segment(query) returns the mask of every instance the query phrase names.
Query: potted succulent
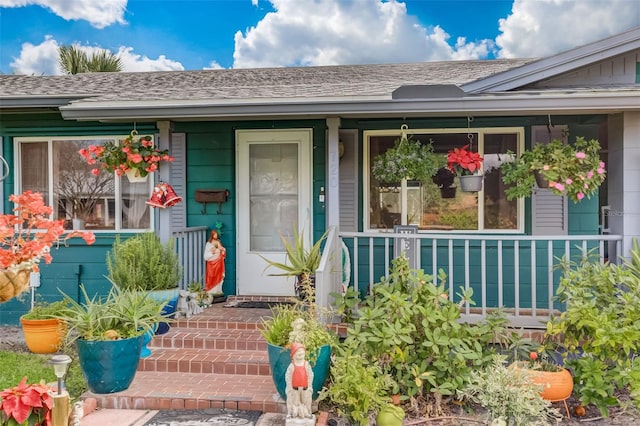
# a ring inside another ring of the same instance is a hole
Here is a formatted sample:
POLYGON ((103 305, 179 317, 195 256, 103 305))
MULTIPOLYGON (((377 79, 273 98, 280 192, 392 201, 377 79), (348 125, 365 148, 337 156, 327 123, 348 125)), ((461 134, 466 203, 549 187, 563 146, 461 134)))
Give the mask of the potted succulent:
POLYGON ((10 195, 9 200, 16 205, 13 210, 14 214, 0 214, 0 302, 5 302, 17 296, 28 288, 30 273, 39 271, 38 263, 43 259, 48 265, 52 260, 51 249, 53 245, 62 243, 73 237, 82 237, 88 245, 96 241, 93 233, 86 231, 76 231, 65 234, 64 220, 54 220, 50 219, 53 210, 51 206, 45 205, 42 194, 26 191, 22 194, 10 195))
POLYGON ((337 344, 337 337, 316 317, 314 309, 303 303, 295 304, 280 304, 272 308, 272 316, 263 320, 261 332, 266 341, 272 376, 275 385, 281 397, 286 401, 285 384, 285 373, 291 361, 290 354, 290 346, 293 341, 297 341, 305 346, 314 374, 313 383, 313 399, 317 397, 327 378, 329 370, 331 353, 331 347, 337 344))
POLYGON ((161 161, 171 162, 175 159, 170 156, 168 150, 160 150, 154 145, 152 136, 139 136, 137 131, 133 130, 128 137, 118 143, 109 141, 101 145, 91 145, 78 151, 88 164, 98 166, 91 171, 96 176, 103 170, 114 172, 119 176, 126 174, 130 181, 135 182, 146 180, 147 175, 156 171, 161 161))
POLYGON ((282 270, 282 272, 269 274, 273 276, 292 276, 297 278, 295 286, 295 294, 303 300, 310 296, 309 292, 314 288, 315 280, 315 272, 319 266, 322 254, 321 250, 323 242, 327 235, 326 231, 308 250, 305 246, 304 232, 300 232, 300 234, 294 226, 293 233, 293 241, 291 242, 284 236, 281 235, 286 254, 286 263, 274 261, 261 256, 267 263, 265 270, 271 267, 282 270))
POLYGON ((482 190, 482 185, 483 177, 480 173, 483 159, 480 154, 469 150, 469 144, 459 148, 455 148, 448 153, 447 160, 447 166, 449 170, 457 175, 460 182, 460 187, 463 192, 477 192, 482 190))
POLYGON ((36 304, 27 314, 21 316, 20 320, 24 335, 26 344, 31 352, 41 354, 47 354, 57 352, 61 345, 66 331, 64 322, 55 317, 67 306, 64 301, 60 300, 52 303, 41 302, 36 304))
POLYGON ((395 183, 400 182, 404 179, 426 181, 436 174, 441 165, 438 157, 434 152, 431 141, 428 143, 421 143, 420 141, 407 138, 404 133, 401 138, 397 139, 394 143, 394 147, 375 157, 373 161, 371 172, 378 181, 384 183, 395 183))
POLYGON ((52 417, 51 413, 54 403, 51 393, 52 389, 43 383, 31 384, 27 384, 27 377, 24 377, 17 386, 3 390, 0 394, 0 424, 9 426, 30 425, 51 425, 52 417))
POLYGON ((594 139, 588 141, 581 137, 577 137, 573 145, 568 144, 559 139, 555 139, 548 143, 538 143, 518 157, 501 165, 502 178, 505 183, 511 185, 506 191, 507 199, 531 196, 535 182, 540 187, 547 187, 556 195, 567 195, 573 202, 578 202, 584 198, 588 198, 595 193, 606 177, 605 163, 600 160, 600 143, 594 139))
MULTIPOLYGON (((151 292, 150 297, 166 302, 165 315, 172 315, 175 311, 179 294, 178 284, 182 276, 182 268, 178 257, 174 249, 174 243, 171 239, 167 244, 163 244, 155 233, 148 232, 135 235, 125 240, 121 240, 119 235, 114 242, 111 251, 107 253, 108 278, 120 288, 129 290, 151 292)), ((165 323, 158 326, 160 334, 169 330, 165 323)))
POLYGON ((128 289, 121 289, 114 285, 106 298, 89 297, 84 286, 81 286, 82 304, 65 294, 64 300, 67 305, 57 316, 67 324, 66 341, 76 343, 81 369, 91 391, 98 394, 117 392, 127 389, 133 380, 137 369, 145 334, 153 331, 157 324, 164 319, 162 313, 165 303, 151 297, 146 293, 128 289))

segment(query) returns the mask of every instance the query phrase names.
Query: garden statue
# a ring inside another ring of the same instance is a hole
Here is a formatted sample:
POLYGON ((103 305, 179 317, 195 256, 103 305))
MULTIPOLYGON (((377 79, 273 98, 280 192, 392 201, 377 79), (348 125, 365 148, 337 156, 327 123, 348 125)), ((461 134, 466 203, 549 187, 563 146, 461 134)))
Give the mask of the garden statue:
POLYGON ((312 399, 312 394, 313 372, 309 363, 306 359, 306 349, 304 345, 297 342, 291 343, 291 362, 285 373, 287 414, 286 424, 306 424, 315 425, 315 420, 311 410, 312 399))
POLYGON ((205 282, 205 291, 211 294, 223 294, 222 287, 225 275, 225 267, 224 263, 226 256, 226 249, 223 247, 217 230, 212 230, 208 241, 205 246, 204 253, 204 259, 206 263, 205 282))
POLYGON ((184 315, 187 319, 192 315, 198 314, 204 311, 198 302, 198 294, 190 292, 186 290, 180 290, 177 304, 176 309, 179 315, 184 315))
POLYGON ((289 334, 289 343, 299 342, 298 343, 302 342, 302 338, 304 337, 304 333, 303 329, 305 322, 305 320, 301 318, 298 318, 291 323, 292 330, 289 334))

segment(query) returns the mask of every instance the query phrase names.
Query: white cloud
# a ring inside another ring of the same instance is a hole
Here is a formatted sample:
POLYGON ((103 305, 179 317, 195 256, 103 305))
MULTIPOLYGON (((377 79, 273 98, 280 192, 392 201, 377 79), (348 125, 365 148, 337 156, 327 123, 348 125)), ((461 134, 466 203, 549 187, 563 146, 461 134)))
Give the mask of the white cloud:
POLYGON ((100 29, 116 23, 124 24, 126 23, 123 17, 128 0, 0 0, 0 7, 22 7, 32 5, 36 5, 50 9, 52 12, 66 20, 86 20, 93 26, 100 29))
MULTIPOLYGON (((49 75, 60 75, 62 72, 58 65, 58 53, 59 43, 50 36, 46 36, 45 41, 38 45, 34 45, 30 43, 24 43, 20 52, 20 56, 12 61, 10 64, 15 74, 38 75, 42 74, 49 75)), ((134 53, 132 47, 121 46, 115 54, 120 56, 123 67, 123 71, 135 72, 144 71, 167 71, 184 70, 184 66, 179 62, 169 59, 165 55, 161 55, 156 59, 151 59, 146 56, 134 53)), ((77 44, 73 45, 85 51, 90 55, 94 52, 103 48, 96 46, 84 46, 77 44)))
POLYGON ((215 61, 211 61, 208 66, 203 68, 205 70, 209 70, 224 69, 224 67, 220 65, 217 61, 213 60, 215 61))
POLYGON ((595 41, 640 25, 640 2, 635 0, 514 0, 511 13, 507 18, 501 19, 499 25, 501 33, 496 39, 500 57, 543 57, 595 41))
POLYGON ((238 31, 235 35, 234 68, 279 66, 347 64, 393 62, 409 62, 434 60, 479 58, 486 55, 493 45, 490 39, 468 44, 464 38, 458 39, 454 48, 447 43, 449 35, 439 26, 429 29, 421 25, 415 17, 408 15, 405 4, 397 1, 365 0, 352 1, 336 0, 270 0, 275 11, 267 14, 256 26, 248 29, 244 34, 238 31))

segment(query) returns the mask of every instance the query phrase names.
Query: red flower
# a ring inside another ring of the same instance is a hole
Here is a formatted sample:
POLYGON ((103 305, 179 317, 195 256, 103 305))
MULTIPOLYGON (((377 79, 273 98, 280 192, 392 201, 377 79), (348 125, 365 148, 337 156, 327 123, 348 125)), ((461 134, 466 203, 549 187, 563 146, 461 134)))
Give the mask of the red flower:
POLYGON ((0 393, 0 414, 2 418, 2 424, 12 424, 8 422, 13 419, 20 425, 29 420, 28 424, 32 424, 36 426, 51 426, 51 410, 53 407, 53 400, 50 394, 51 388, 40 384, 26 384, 27 377, 24 377, 18 386, 6 389, 0 393))
POLYGON ((447 161, 449 170, 458 175, 469 175, 473 174, 480 169, 483 158, 476 152, 468 151, 469 145, 466 145, 461 148, 455 148, 448 153, 447 161))

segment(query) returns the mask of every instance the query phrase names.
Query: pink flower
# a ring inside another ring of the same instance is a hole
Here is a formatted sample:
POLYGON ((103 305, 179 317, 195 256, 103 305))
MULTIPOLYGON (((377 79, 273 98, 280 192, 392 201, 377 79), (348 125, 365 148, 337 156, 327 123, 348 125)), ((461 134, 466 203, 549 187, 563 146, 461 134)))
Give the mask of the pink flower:
POLYGON ((575 156, 577 157, 575 158, 582 159, 586 158, 586 154, 583 152, 576 152, 575 156))
POLYGON ((560 183, 556 183, 555 186, 555 188, 559 191, 563 191, 565 190, 565 186, 564 185, 560 183))
POLYGON ((582 200, 584 198, 584 194, 582 192, 578 192, 576 196, 578 200, 582 200))
POLYGON ((567 178, 565 182, 566 182, 567 185, 571 185, 573 182, 574 181, 570 178, 567 178))
POLYGON ((584 189, 588 189, 588 185, 586 182, 584 185, 584 189))
POLYGON ((543 168, 544 171, 547 171, 551 168, 547 165, 544 165, 543 168))
POLYGON ((92 169, 91 172, 94 176, 98 176, 100 172, 100 170, 98 169, 92 169))
POLYGON ((599 165, 600 168, 605 168, 605 164, 604 162, 600 162, 599 165))
POLYGON ((594 173, 593 171, 589 171, 587 175, 587 178, 591 179, 593 177, 594 173))
POLYGON ((604 168, 598 168, 597 171, 598 174, 603 174, 605 172, 604 168))

